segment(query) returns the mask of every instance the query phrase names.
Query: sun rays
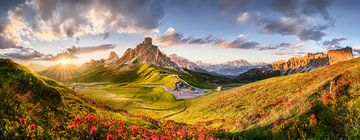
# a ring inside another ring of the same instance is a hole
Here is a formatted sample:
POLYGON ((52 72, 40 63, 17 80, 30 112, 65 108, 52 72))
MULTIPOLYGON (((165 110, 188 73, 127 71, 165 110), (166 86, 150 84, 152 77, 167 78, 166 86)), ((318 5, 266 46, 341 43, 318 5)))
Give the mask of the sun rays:
POLYGON ((58 61, 58 65, 56 65, 49 69, 53 69, 48 71, 47 71, 46 75, 48 75, 52 77, 56 77, 54 78, 61 81, 65 81, 71 79, 75 74, 75 70, 76 66, 71 64, 69 60, 67 60, 63 59, 58 61))

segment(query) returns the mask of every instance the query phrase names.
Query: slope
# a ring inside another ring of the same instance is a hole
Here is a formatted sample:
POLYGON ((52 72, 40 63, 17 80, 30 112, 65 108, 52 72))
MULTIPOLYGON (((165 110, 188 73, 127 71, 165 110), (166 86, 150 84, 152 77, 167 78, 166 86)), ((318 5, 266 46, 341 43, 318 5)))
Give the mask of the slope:
POLYGON ((101 103, 85 97, 77 95, 77 93, 61 84, 49 79, 35 75, 26 68, 8 59, 0 59, 0 139, 106 139, 130 139, 134 138, 143 139, 148 138, 159 139, 161 134, 162 138, 171 139, 182 137, 188 139, 211 136, 209 132, 205 129, 201 129, 194 126, 165 121, 161 122, 145 116, 132 114, 121 110, 114 110, 110 107, 106 106, 101 103), (171 135, 167 132, 183 130, 176 135, 171 135))
POLYGON ((235 136, 242 138, 252 135, 259 135, 263 138, 275 137, 278 136, 301 138, 313 137, 348 138, 359 136, 360 124, 358 111, 360 108, 359 100, 360 90, 360 57, 321 68, 312 72, 272 78, 248 84, 240 87, 191 100, 186 111, 167 119, 192 123, 204 121, 211 125, 228 129, 234 131, 241 131, 248 130, 249 134, 244 132, 235 136), (284 127, 279 129, 271 125, 280 122, 284 127), (286 120, 296 120, 299 119, 298 124, 286 120), (286 127, 289 123, 291 127, 286 127), (315 119, 317 122, 314 127, 315 119))

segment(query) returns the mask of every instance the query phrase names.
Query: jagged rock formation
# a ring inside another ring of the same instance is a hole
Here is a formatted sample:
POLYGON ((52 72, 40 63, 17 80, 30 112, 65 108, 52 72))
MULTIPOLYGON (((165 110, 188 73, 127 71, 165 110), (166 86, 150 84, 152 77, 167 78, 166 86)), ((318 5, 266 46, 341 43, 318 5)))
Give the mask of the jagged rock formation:
POLYGON ((306 72, 329 64, 327 54, 321 53, 308 53, 307 55, 299 58, 294 57, 289 59, 288 61, 277 61, 272 64, 272 69, 275 70, 279 70, 283 72, 285 74, 289 74, 302 72, 306 72))
POLYGON ((106 59, 104 63, 106 64, 104 65, 109 65, 118 61, 119 57, 114 51, 111 51, 108 59, 106 59))
POLYGON ((152 40, 150 37, 146 37, 144 41, 142 43, 138 44, 136 48, 132 49, 130 48, 126 50, 124 54, 118 61, 120 63, 131 65, 136 64, 151 64, 162 67, 176 69, 178 68, 178 65, 174 62, 168 57, 159 50, 158 47, 152 44, 152 40))
POLYGON ((345 48, 333 50, 330 50, 328 51, 329 63, 332 64, 342 61, 352 59, 353 57, 352 49, 351 47, 347 47, 345 48))
POLYGON ((351 47, 347 47, 345 48, 334 50, 330 50, 326 53, 328 54, 322 53, 310 53, 305 56, 298 58, 295 57, 291 58, 287 61, 278 61, 274 62, 271 66, 264 68, 265 67, 262 68, 252 69, 244 73, 239 75, 236 79, 241 81, 258 80, 277 76, 284 75, 307 72, 327 65, 333 64, 337 62, 348 60, 352 58, 353 58, 352 49, 351 47))

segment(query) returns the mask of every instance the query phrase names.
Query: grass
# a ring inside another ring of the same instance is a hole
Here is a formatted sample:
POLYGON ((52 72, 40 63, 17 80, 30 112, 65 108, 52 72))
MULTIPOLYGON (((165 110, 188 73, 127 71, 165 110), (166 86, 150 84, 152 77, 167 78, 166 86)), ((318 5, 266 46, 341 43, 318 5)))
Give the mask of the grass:
MULTIPOLYGON (((102 104, 91 99, 78 95, 72 90, 61 84, 50 79, 39 76, 32 73, 26 68, 8 59, 0 59, 0 139, 92 139, 103 139, 111 133, 116 137, 124 139, 137 138, 146 138, 150 135, 144 132, 139 134, 133 131, 134 127, 142 131, 149 130, 156 138, 160 135, 169 135, 169 132, 181 130, 185 130, 189 132, 189 138, 197 138, 204 135, 209 136, 205 129, 193 128, 188 125, 178 124, 174 122, 161 122, 145 116, 132 114, 125 111, 115 112, 110 108, 97 108, 102 104), (114 123, 114 120, 123 122, 126 126, 122 126, 126 135, 118 136, 116 130, 108 123, 114 123), (80 123, 74 120, 80 116, 88 116, 95 115, 96 122, 84 118, 80 123), (95 126, 98 128, 97 133, 93 134, 89 133, 90 128, 95 126)), ((142 91, 154 91, 153 97, 145 94, 133 98, 143 98, 154 101, 172 101, 174 97, 163 95, 159 89, 155 88, 151 89, 142 89, 142 91)), ((113 85, 106 87, 106 90, 113 90, 118 87, 113 85)), ((103 85, 103 83, 95 83, 90 86, 98 86, 103 85)), ((168 136, 174 138, 175 136, 168 136)))
MULTIPOLYGON (((245 85, 240 87, 190 100, 187 110, 172 117, 168 118, 177 121, 189 123, 197 123, 202 121, 206 121, 211 125, 224 128, 234 132, 269 126, 274 122, 280 119, 292 118, 309 116, 309 112, 321 113, 324 110, 313 110, 318 107, 322 95, 328 92, 331 82, 337 81, 338 77, 347 73, 346 77, 352 81, 347 84, 348 89, 344 89, 340 92, 345 95, 350 94, 357 98, 360 94, 359 88, 360 58, 350 60, 329 66, 307 73, 272 78, 245 85)), ((359 120, 359 115, 351 116, 350 113, 360 108, 357 103, 357 100, 350 100, 337 103, 339 105, 356 104, 356 108, 352 109, 353 111, 347 111, 337 114, 333 112, 331 117, 341 116, 359 120)), ((336 135, 341 133, 331 132, 336 135)), ((341 124, 346 126, 352 124, 341 124)), ((347 131, 345 133, 351 133, 347 131)), ((325 126, 320 128, 325 128, 325 126)))
POLYGON ((176 101, 174 97, 171 93, 166 92, 162 87, 146 87, 146 85, 142 83, 136 83, 108 84, 110 83, 96 84, 92 83, 90 84, 86 84, 87 87, 83 89, 78 89, 79 94, 85 95, 95 99, 95 100, 103 102, 116 108, 124 109, 132 113, 141 114, 151 116, 155 118, 161 118, 168 115, 178 112, 184 108, 184 101, 176 101))

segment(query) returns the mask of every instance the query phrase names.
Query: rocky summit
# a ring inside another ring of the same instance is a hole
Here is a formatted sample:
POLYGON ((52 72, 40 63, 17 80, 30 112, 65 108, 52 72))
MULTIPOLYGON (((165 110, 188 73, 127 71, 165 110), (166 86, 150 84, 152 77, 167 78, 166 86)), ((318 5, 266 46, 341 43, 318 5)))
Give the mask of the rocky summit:
POLYGON ((152 64, 158 66, 167 68, 178 69, 178 65, 174 62, 173 63, 169 57, 168 57, 158 49, 158 47, 152 44, 152 40, 150 37, 146 37, 142 43, 138 44, 136 48, 133 49, 129 48, 125 51, 124 55, 117 61, 124 64, 132 65, 135 64, 152 64))

